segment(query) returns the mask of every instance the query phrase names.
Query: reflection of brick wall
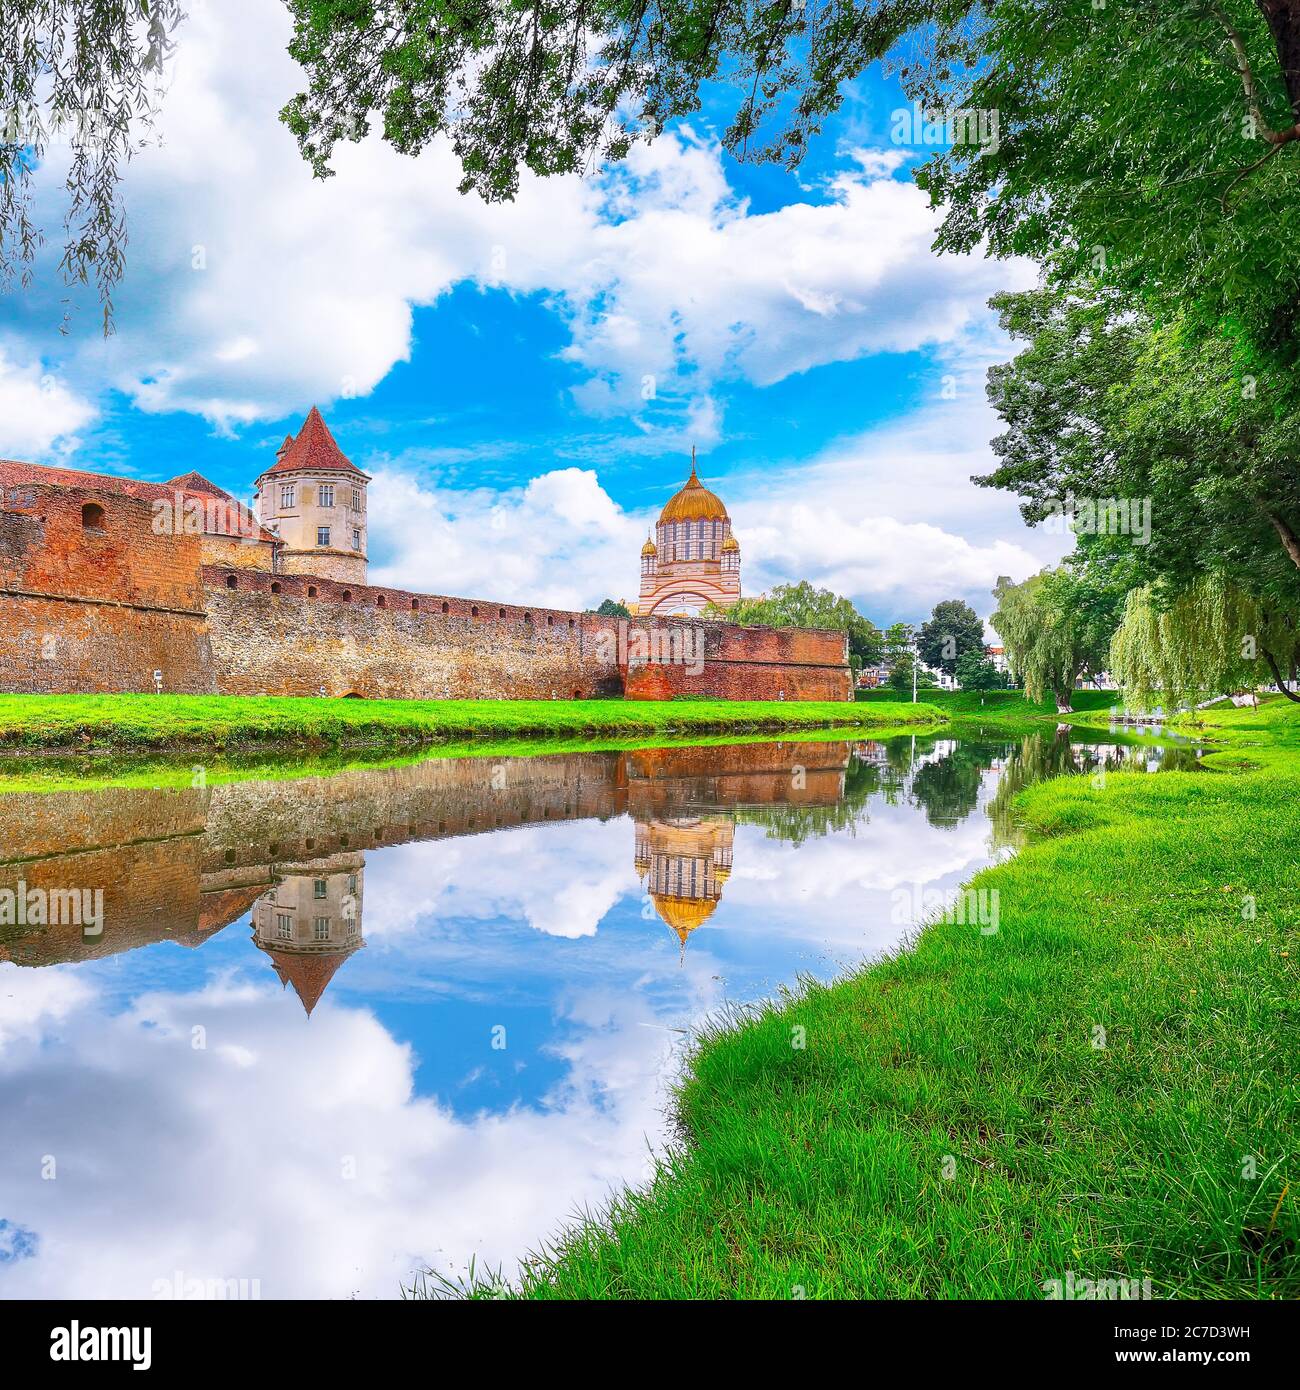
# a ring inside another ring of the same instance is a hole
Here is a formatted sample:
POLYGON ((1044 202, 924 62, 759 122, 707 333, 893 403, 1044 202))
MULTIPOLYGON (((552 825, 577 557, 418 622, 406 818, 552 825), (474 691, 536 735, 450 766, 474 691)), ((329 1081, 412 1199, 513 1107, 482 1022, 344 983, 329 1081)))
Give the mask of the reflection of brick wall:
POLYGON ((0 925, 0 959, 31 966, 103 956, 164 940, 195 947, 244 914, 284 875, 321 876, 364 868, 366 852, 381 847, 491 832, 499 828, 631 815, 639 824, 705 806, 724 812, 759 804, 832 805, 840 798, 851 745, 828 741, 655 749, 518 758, 433 759, 400 767, 350 770, 327 777, 223 783, 202 789, 111 788, 95 791, 0 795, 0 888, 101 889, 104 894, 104 932, 87 938, 75 925, 0 925))
POLYGON ((211 692, 214 687, 199 571, 200 541, 196 535, 155 536, 148 503, 113 493, 33 485, 4 491, 0 510, 0 677, 7 692, 144 691, 154 689, 153 671, 162 670, 164 690, 194 693, 211 692), (85 506, 102 508, 88 528, 82 513, 85 506))

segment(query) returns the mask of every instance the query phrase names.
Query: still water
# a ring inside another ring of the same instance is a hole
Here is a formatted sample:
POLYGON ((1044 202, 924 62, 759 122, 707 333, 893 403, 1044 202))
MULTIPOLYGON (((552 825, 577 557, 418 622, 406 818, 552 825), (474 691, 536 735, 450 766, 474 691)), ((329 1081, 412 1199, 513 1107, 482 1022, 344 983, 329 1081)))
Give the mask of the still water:
POLYGON ((623 1184, 642 1182, 669 1134, 665 1096, 693 1028, 724 1005, 758 1000, 804 973, 827 978, 896 944, 927 900, 1015 847, 1009 795, 1029 781, 1064 771, 1191 765, 1194 750, 1080 742, 1049 734, 1005 742, 937 738, 767 743, 496 759, 434 759, 405 766, 167 790, 141 788, 0 795, 0 1059, 0 1296, 152 1298, 162 1296, 395 1297, 420 1269, 503 1268, 623 1184))

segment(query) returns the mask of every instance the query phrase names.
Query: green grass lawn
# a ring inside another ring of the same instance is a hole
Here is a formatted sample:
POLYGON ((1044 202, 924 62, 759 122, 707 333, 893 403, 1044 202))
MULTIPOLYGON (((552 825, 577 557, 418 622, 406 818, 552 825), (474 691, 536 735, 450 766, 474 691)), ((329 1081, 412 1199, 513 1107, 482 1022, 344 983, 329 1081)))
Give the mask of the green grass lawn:
MULTIPOLYGON (((1055 700, 1048 698, 1035 704, 1027 701, 1022 690, 980 691, 923 689, 918 692, 918 700, 923 700, 951 714, 970 715, 1010 712, 1056 718, 1055 700)), ((1072 705, 1075 712, 1106 711, 1123 703, 1122 695, 1117 691, 1075 690, 1072 694, 1072 705)), ((888 688, 856 691, 856 701, 867 704, 910 702, 910 698, 888 688)))
POLYGON ((618 700, 433 701, 120 694, 116 695, 0 695, 0 747, 218 747, 272 743, 373 744, 481 737, 628 735, 774 731, 846 726, 864 728, 943 722, 944 716, 928 704, 881 704, 866 708, 853 702, 635 701, 618 700))
POLYGON ((531 1261, 521 1292, 534 1298, 865 1297, 1042 1299, 1047 1280, 1150 1278, 1153 1297, 1300 1298, 1300 1002, 1300 709, 1277 704, 1198 717, 1207 734, 1226 741, 1204 772, 1061 779, 1031 787, 1018 800, 1029 843, 1013 860, 977 875, 971 887, 999 894, 999 930, 936 922, 908 949, 828 987, 811 985, 699 1040, 678 1098, 682 1140, 647 1188, 620 1196, 601 1220, 581 1224, 531 1261))

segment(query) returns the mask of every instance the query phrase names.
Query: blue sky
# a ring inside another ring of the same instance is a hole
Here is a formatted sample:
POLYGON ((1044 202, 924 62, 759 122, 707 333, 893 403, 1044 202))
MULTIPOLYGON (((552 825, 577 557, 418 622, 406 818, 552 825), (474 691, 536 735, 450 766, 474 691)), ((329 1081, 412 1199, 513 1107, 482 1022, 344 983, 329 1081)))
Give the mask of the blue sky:
MULTIPOLYGON (((339 152, 336 178, 313 182, 274 114, 298 81, 279 0, 196 0, 181 38, 160 123, 162 141, 133 160, 124 190, 131 240, 115 339, 100 339, 93 297, 79 292, 69 334, 58 333, 65 293, 43 261, 34 291, 0 300, 0 455, 163 478, 195 468, 241 496, 312 403, 320 405, 346 452, 373 474, 370 556, 375 579, 440 591, 583 607, 634 592, 639 539, 699 448, 701 471, 729 505, 741 544, 746 591, 805 577, 850 595, 877 622, 923 617, 937 599, 962 595, 987 614, 998 574, 1021 578, 1056 556, 1055 541, 1024 528, 1012 498, 972 487, 968 475, 987 468, 996 421, 983 402, 983 370, 1008 353, 984 304, 995 289, 1029 282, 1026 267, 932 255, 933 215, 909 178, 914 152, 891 142, 891 114, 904 104, 893 83, 874 72, 858 82, 799 172, 734 161, 716 142, 735 94, 719 87, 700 114, 618 168, 585 180, 525 180, 514 205, 490 207, 455 193, 456 163, 444 146, 406 160, 375 140, 339 152)), ((38 208, 57 238, 63 156, 54 151, 38 185, 38 208)))

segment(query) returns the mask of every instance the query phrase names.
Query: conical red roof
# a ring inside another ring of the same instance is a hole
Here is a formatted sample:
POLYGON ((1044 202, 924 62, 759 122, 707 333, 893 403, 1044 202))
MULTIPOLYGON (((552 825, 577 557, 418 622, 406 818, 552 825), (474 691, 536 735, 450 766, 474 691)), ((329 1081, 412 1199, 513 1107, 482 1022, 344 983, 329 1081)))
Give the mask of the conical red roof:
POLYGON ((271 960, 282 983, 293 986, 309 1017, 333 976, 344 961, 352 954, 352 949, 336 952, 292 952, 261 946, 271 960))
POLYGON ((317 407, 312 406, 298 435, 281 447, 276 462, 263 476, 301 470, 318 471, 335 471, 355 474, 363 478, 368 477, 347 458, 337 444, 317 407))

